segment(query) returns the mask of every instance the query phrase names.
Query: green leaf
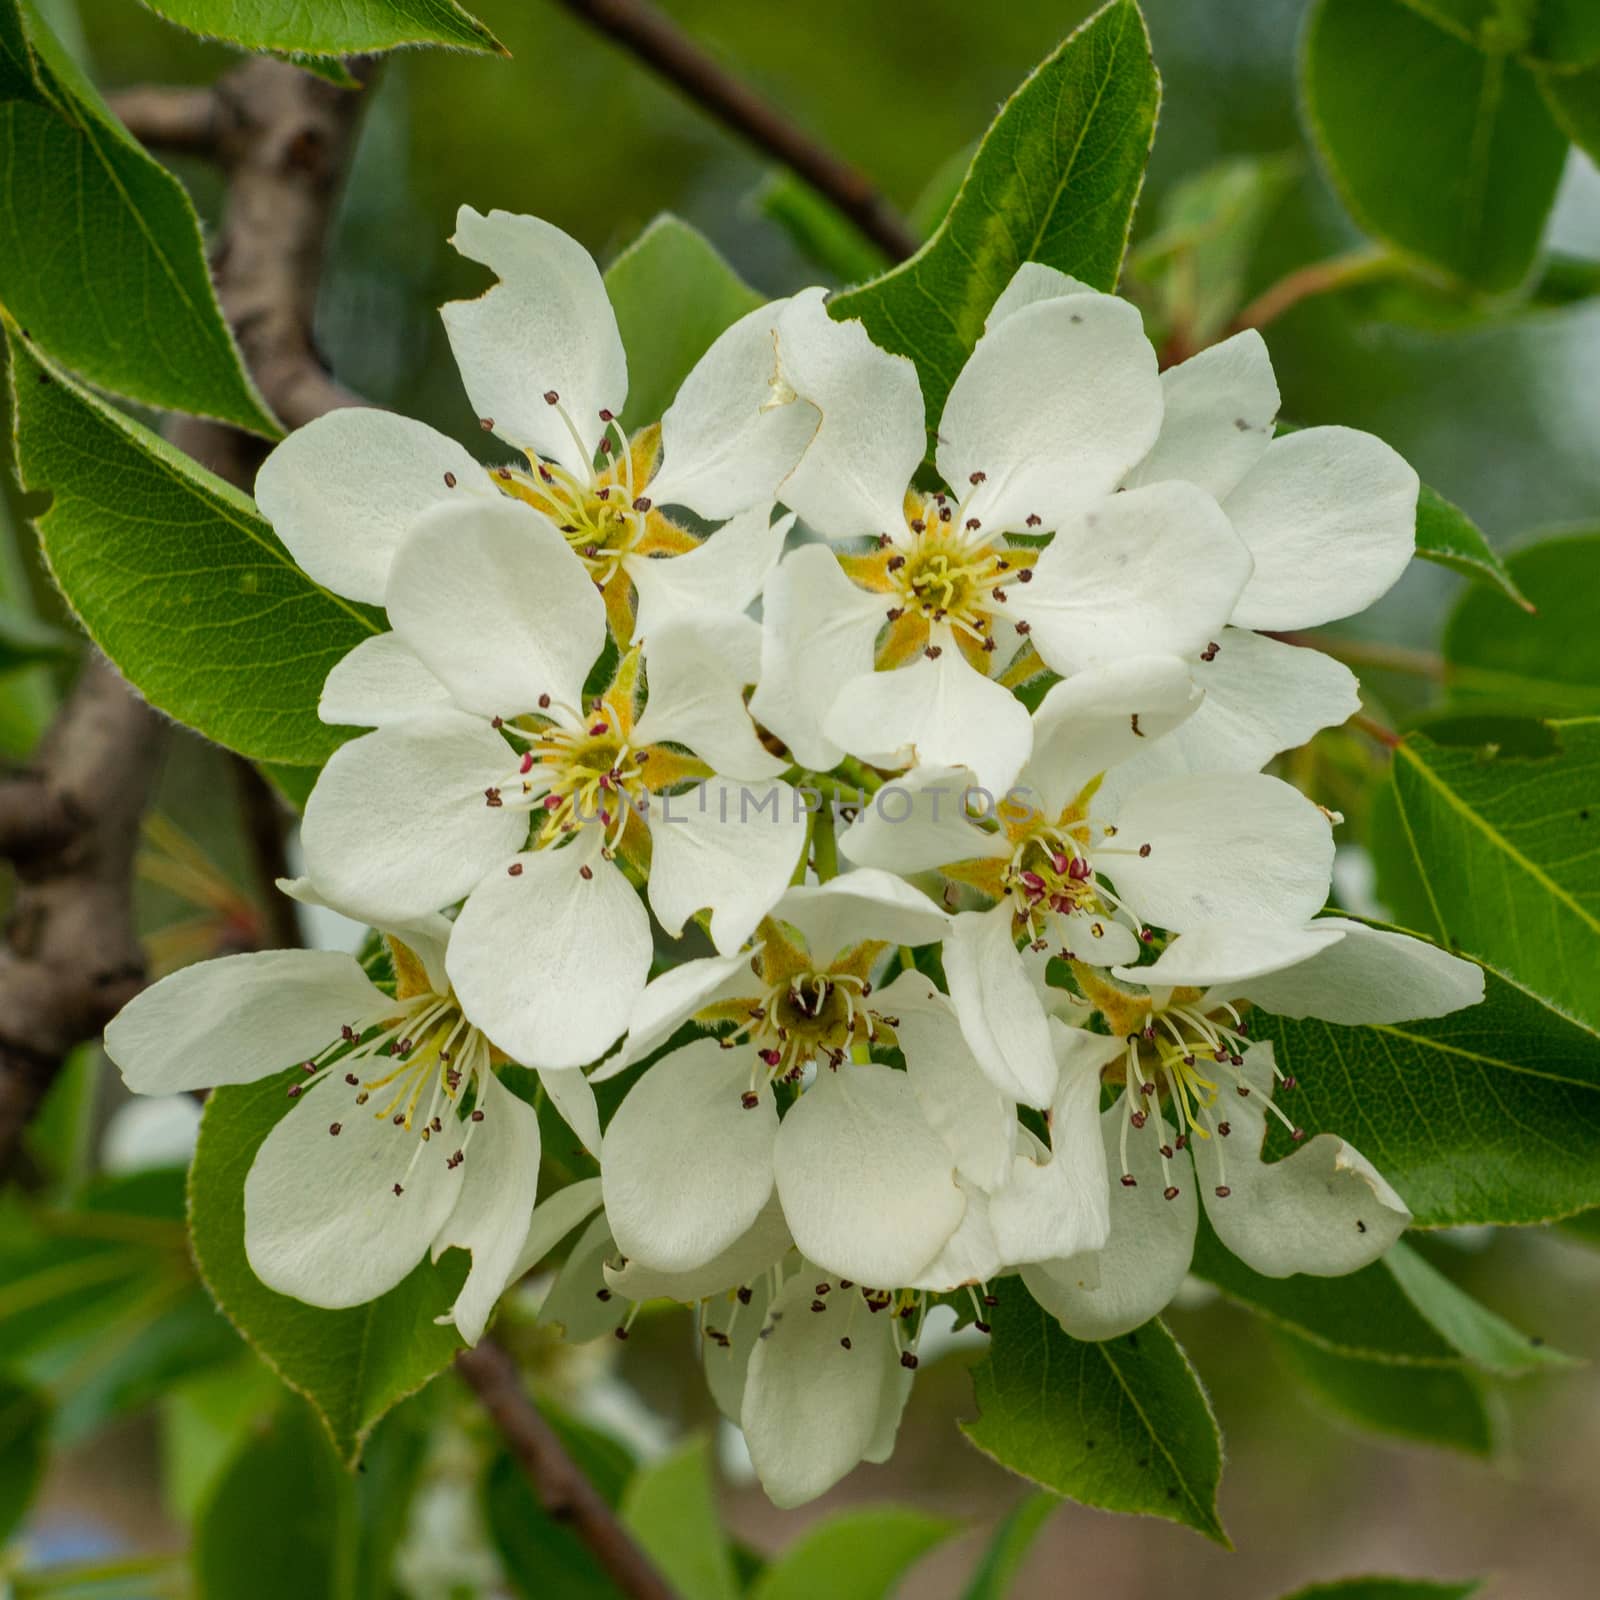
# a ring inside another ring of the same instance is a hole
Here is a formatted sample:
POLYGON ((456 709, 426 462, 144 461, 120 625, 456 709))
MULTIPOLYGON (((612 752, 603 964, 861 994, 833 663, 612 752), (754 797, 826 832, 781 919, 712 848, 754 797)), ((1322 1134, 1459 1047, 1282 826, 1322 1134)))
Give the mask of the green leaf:
POLYGON ((671 402, 681 382, 719 334, 762 302, 762 297, 744 283, 700 233, 676 217, 666 214, 657 218, 609 267, 604 279, 617 319, 628 361, 629 387, 621 422, 630 430, 658 420, 671 402))
POLYGON ((35 1389, 5 1377, 0 1377, 0 1544, 5 1543, 21 1521, 40 1483, 47 1456, 47 1444, 51 1407, 46 1397, 35 1389))
POLYGON ((433 1319, 448 1310, 465 1275, 467 1256, 453 1251, 438 1268, 423 1262, 397 1287, 372 1303, 345 1310, 321 1310, 270 1290, 252 1273, 244 1252, 243 1181, 263 1140, 280 1118, 295 1108, 285 1091, 293 1073, 255 1083, 216 1089, 208 1098, 189 1178, 189 1206, 193 1251, 202 1276, 217 1303, 247 1341, 288 1386, 307 1397, 320 1416, 339 1455, 353 1465, 375 1423, 398 1402, 422 1387, 453 1358, 461 1343, 453 1326, 437 1326, 433 1319))
POLYGON ((1360 1428, 1430 1446, 1487 1456, 1495 1449, 1495 1431, 1480 1381, 1462 1369, 1408 1367, 1336 1354, 1285 1332, 1278 1332, 1273 1342, 1288 1369, 1329 1411, 1360 1428))
POLYGON ((1593 981, 1600 968, 1600 717, 1548 722, 1560 745, 1556 755, 1527 757, 1501 751, 1440 745, 1422 734, 1410 734, 1394 751, 1392 778, 1397 813, 1427 893, 1433 933, 1443 942, 1495 967, 1596 1033, 1600 1033, 1600 986, 1593 981))
MULTIPOLYGON (((1600 1039, 1527 990, 1489 969, 1484 1002, 1446 1017, 1379 1027, 1340 1027, 1314 1020, 1292 1021, 1253 1013, 1252 1034, 1273 1041, 1278 1065, 1298 1082, 1289 1099, 1295 1121, 1309 1132, 1328 1131, 1350 1140, 1401 1194, 1421 1226, 1539 1223, 1600 1204, 1600 1039)), ((1269 1137, 1268 1155, 1288 1152, 1287 1135, 1269 1137)))
POLYGON ((282 433, 248 376, 215 297, 196 214, 181 184, 133 141, 70 62, 30 6, 0 0, 0 210, 0 305, 53 357, 95 384, 145 404, 219 418, 252 432, 275 438, 282 433))
POLYGON ((882 249, 863 236, 858 228, 805 182, 784 168, 771 171, 756 192, 754 203, 760 214, 777 225, 809 260, 839 283, 854 284, 882 273, 891 263, 882 249))
POLYGON ((1592 1208, 1558 1222, 1558 1227, 1565 1234, 1595 1248, 1600 1248, 1600 1208, 1592 1208))
POLYGON ((1593 596, 1600 584, 1600 533, 1588 532, 1539 542, 1515 552, 1507 561, 1510 577, 1535 610, 1531 614, 1515 609, 1491 594, 1472 590, 1463 596, 1445 627, 1440 648, 1450 665, 1450 682, 1454 703, 1511 709, 1536 715, 1600 713, 1600 631, 1593 627, 1593 596))
POLYGON ((1508 50, 1532 62, 1575 67, 1600 59, 1600 15, 1589 0, 1403 0, 1413 10, 1481 50, 1508 50))
POLYGON ((1045 1491, 1025 1497, 1002 1522, 991 1538, 962 1596, 962 1600, 1005 1600, 1043 1526, 1061 1503, 1058 1497, 1045 1491))
POLYGON ((1388 1577, 1360 1577, 1310 1585, 1295 1592, 1283 1600, 1468 1600, 1482 1588, 1479 1579, 1453 1583, 1388 1577))
POLYGON ((1531 71, 1505 54, 1486 54, 1429 22, 1397 0, 1315 0, 1305 28, 1300 77, 1301 101, 1310 133, 1345 204, 1361 227, 1416 259, 1486 292, 1505 292, 1521 286, 1532 270, 1566 156, 1566 140, 1551 120, 1531 71))
MULTIPOLYGON (((505 1452, 492 1461, 483 1484, 483 1503, 489 1534, 501 1557, 507 1579, 516 1594, 534 1600, 620 1600, 620 1595, 586 1544, 570 1526, 551 1517, 534 1496, 518 1464, 505 1452)), ((625 1448, 605 1434, 574 1422, 546 1408, 541 1408, 569 1455, 610 1505, 617 1506, 634 1465, 625 1448)))
POLYGON ((1587 71, 1569 73, 1541 72, 1538 76, 1539 87, 1549 110, 1562 131, 1593 160, 1600 161, 1600 67, 1590 67, 1587 71))
POLYGON ((1223 1247, 1204 1221, 1197 1239, 1192 1270, 1231 1299, 1314 1344, 1338 1354, 1409 1364, 1440 1365, 1468 1362, 1502 1375, 1514 1375, 1545 1365, 1565 1366, 1570 1359, 1524 1335, 1473 1299, 1407 1245, 1397 1244, 1383 1258, 1358 1272, 1340 1278, 1321 1278, 1300 1274, 1278 1280, 1257 1274, 1223 1247))
POLYGON ((438 45, 473 51, 510 54, 487 27, 451 0, 350 0, 335 6, 307 5, 301 0, 143 0, 150 9, 190 31, 252 49, 333 56, 377 52, 408 45, 438 45))
POLYGON ((283 1391, 274 1375, 237 1341, 238 1360, 179 1382, 161 1400, 163 1495, 173 1512, 187 1523, 196 1520, 225 1470, 283 1391))
POLYGON ((220 743, 256 759, 305 764, 323 761, 345 736, 316 720, 322 682, 333 664, 360 640, 383 629, 379 613, 331 594, 302 574, 249 499, 81 386, 49 362, 8 324, 18 467, 26 489, 51 491, 51 505, 36 521, 47 564, 91 637, 152 704, 220 743))
POLYGON ((1416 523, 1416 554, 1472 579, 1529 611, 1533 609, 1477 525, 1459 508, 1423 484, 1419 493, 1416 523))
POLYGON ((72 640, 59 630, 0 601, 0 675, 43 661, 57 660, 71 654, 72 640))
POLYGON ((886 1600, 904 1573, 927 1552, 955 1532, 955 1523, 908 1508, 886 1507, 837 1514, 808 1529, 774 1559, 750 1591, 750 1600, 838 1600, 886 1600))
POLYGON ((629 1483, 622 1499, 621 1518, 673 1588, 698 1600, 737 1600, 740 1591, 730 1550, 718 1520, 708 1443, 703 1436, 689 1439, 660 1461, 641 1467, 629 1483))
POLYGON ((1221 1471, 1221 1440, 1207 1396, 1181 1347, 1158 1319, 1118 1339, 1099 1342, 1075 1341, 1015 1281, 1009 1279, 994 1315, 990 1355, 972 1370, 980 1416, 961 1428, 976 1445, 1003 1466, 1056 1493, 1102 1509, 1159 1516, 1183 1523, 1226 1547, 1229 1543, 1217 1514, 1216 1497, 1221 1471))
POLYGON ((1009 98, 981 143, 959 193, 937 232, 917 254, 882 277, 831 299, 829 309, 836 318, 860 318, 880 347, 911 357, 918 369, 929 427, 936 426, 951 385, 975 344, 994 301, 1024 261, 1042 261, 1105 291, 1116 284, 1153 134, 1160 91, 1144 21, 1134 0, 1113 0, 1064 41, 1009 98))

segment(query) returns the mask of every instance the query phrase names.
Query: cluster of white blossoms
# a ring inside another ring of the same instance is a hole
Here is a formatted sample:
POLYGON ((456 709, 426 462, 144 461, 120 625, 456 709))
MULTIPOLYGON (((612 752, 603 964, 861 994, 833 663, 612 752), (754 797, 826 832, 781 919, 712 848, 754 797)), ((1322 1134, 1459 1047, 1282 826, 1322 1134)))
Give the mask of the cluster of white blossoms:
POLYGON ((1412 554, 1417 477, 1382 441, 1336 426, 1273 436, 1279 396, 1261 337, 1244 332, 1161 374, 1135 308, 1040 265, 1024 265, 996 304, 928 442, 917 371, 808 291, 749 313, 714 342, 658 423, 626 434, 627 362, 600 274, 583 248, 537 218, 462 210, 454 243, 499 282, 443 315, 476 415, 513 457, 491 468, 422 424, 372 410, 335 411, 282 443, 259 474, 258 502, 304 571, 336 594, 385 607, 390 622, 328 675, 322 717, 364 729, 327 762, 304 813, 305 879, 284 888, 381 929, 394 982, 327 950, 233 956, 180 971, 132 1002, 106 1042, 134 1089, 165 1093, 285 1074, 290 1099, 245 1180, 245 1250, 264 1283, 320 1307, 366 1302, 451 1246, 472 1252, 453 1320, 474 1341, 504 1289, 594 1211, 593 1294, 617 1307, 661 1296, 696 1304, 711 1392, 742 1429, 769 1494, 794 1505, 891 1449, 931 1306, 955 1296, 982 1328, 998 1293, 1030 1293, 1077 1338, 1110 1338, 1161 1312, 1186 1274, 1201 1204, 1219 1238, 1258 1273, 1341 1275, 1379 1257, 1410 1220, 1403 1200, 1353 1147, 1324 1132, 1278 1161, 1262 1157, 1271 1119, 1303 1138, 1269 1044, 1250 1042, 1250 1009, 1354 1025, 1442 1014, 1481 998, 1479 969, 1418 940, 1325 915, 1337 819, 1262 767, 1357 710, 1356 682, 1341 664, 1272 636, 1354 613, 1393 584, 1412 554), (508 1061, 529 1068, 600 1174, 538 1200, 539 1114, 496 1075, 508 1061))

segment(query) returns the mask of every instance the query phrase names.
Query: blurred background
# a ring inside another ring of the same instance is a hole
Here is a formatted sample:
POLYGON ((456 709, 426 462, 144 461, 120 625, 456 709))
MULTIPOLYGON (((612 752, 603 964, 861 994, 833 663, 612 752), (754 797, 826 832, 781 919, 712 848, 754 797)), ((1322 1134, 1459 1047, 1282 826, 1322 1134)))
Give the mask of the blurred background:
MULTIPOLYGON (((755 288, 774 296, 851 269, 817 259, 782 217, 791 198, 759 159, 665 85, 554 6, 535 0, 478 0, 473 9, 512 50, 513 60, 413 51, 389 59, 369 107, 317 315, 317 339, 336 376, 361 393, 481 446, 435 313, 442 300, 477 292, 483 274, 446 244, 458 204, 536 212, 578 237, 605 264, 663 209, 700 227, 755 288)), ((1263 1323, 1197 1291, 1170 1319, 1210 1388, 1229 1448, 1221 1510, 1239 1551, 1231 1556, 1180 1528, 1063 1506, 1035 1546, 1016 1594, 1272 1598, 1305 1581, 1367 1571, 1491 1577, 1497 1600, 1566 1600, 1592 1593, 1600 1555, 1600 1378, 1592 1368, 1500 1386, 1487 1400, 1491 1438, 1476 1400, 1444 1396, 1433 1448, 1375 1436, 1283 1380, 1294 1355, 1263 1323)), ((1381 434, 1506 551, 1555 528, 1600 526, 1600 298, 1549 293, 1540 306, 1467 309, 1420 290, 1373 287, 1307 301, 1266 330, 1289 419, 1343 423, 1381 434)), ((802 8, 737 0, 667 0, 665 10, 718 58, 866 173, 914 220, 932 225, 997 105, 1091 7, 1046 0, 977 7, 960 0, 812 0, 802 8)), ((950 1419, 973 1413, 964 1339, 922 1369, 893 1464, 860 1470, 817 1506, 779 1514, 752 1484, 703 1396, 686 1313, 644 1319, 628 1344, 531 1351, 568 1409, 645 1454, 703 1428, 716 1446, 725 1512, 736 1537, 766 1552, 839 1506, 899 1498, 972 1527, 917 1566, 900 1591, 932 1599, 957 1594, 985 1536, 1025 1487, 967 1446, 950 1419)), ((1236 304, 1296 267, 1359 243, 1302 137, 1294 96, 1299 0, 1145 0, 1165 97, 1135 237, 1134 264, 1194 181, 1233 161, 1249 181, 1236 304)), ((224 1413, 245 1418, 271 1396, 226 1346, 215 1366, 156 1410, 88 1363, 89 1388, 25 1535, 43 1560, 177 1551, 224 1413)), ((263 910, 233 809, 214 800, 232 781, 228 757, 187 738, 174 744, 146 847, 144 909, 158 966, 251 944, 263 910)), ((1576 1357, 1600 1356, 1600 1255, 1571 1232, 1553 1229, 1428 1239, 1428 1254, 1488 1305, 1576 1357)), ((468 1419, 445 1429, 416 1507, 403 1591, 421 1600, 502 1593, 493 1540, 463 1483, 478 1469, 468 1419)), ((39 7, 103 86, 213 80, 236 61, 123 0, 54 0, 39 7)), ((74 1169, 156 1162, 183 1149, 183 1117, 159 1126, 118 1121, 121 1090, 89 1053, 56 1097, 89 1106, 74 1169)), ((1420 562, 1394 592, 1348 628, 1377 643, 1429 651, 1463 581, 1420 562)), ((1552 220, 1549 245, 1580 262, 1600 262, 1600 172, 1574 152, 1552 220)), ((0 749, 21 756, 47 719, 59 686, 50 666, 0 676, 0 749)), ((0 538, 0 602, 60 616, 12 504, 0 538)), ((1362 671, 1388 716, 1401 721, 1426 687, 1400 674, 1362 671)), ((220 198, 211 172, 179 165, 205 218, 220 198)), ((0 1335, 26 1304, 0 1286, 0 1335)), ((441 1379, 424 1401, 449 1414, 453 1387, 441 1379)), ((1330 768, 1369 756, 1330 745, 1330 768)), ((1394 1369, 1388 1381, 1428 1382, 1416 1369, 1394 1369)), ((881 266, 862 245, 854 276, 881 266)), ((1359 857, 1344 892, 1359 902, 1359 857)))

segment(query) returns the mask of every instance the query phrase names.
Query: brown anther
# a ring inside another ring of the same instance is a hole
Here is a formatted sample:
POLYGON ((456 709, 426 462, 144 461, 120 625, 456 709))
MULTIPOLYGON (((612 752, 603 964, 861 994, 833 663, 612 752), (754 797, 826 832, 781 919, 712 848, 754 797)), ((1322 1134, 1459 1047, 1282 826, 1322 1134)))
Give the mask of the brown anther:
POLYGON ((937 645, 930 645, 924 649, 924 655, 931 660, 937 660, 942 654, 942 647, 937 645))
POLYGON ((1120 1181, 1123 1187, 1133 1187, 1137 1186, 1136 1179, 1130 1174, 1123 1174, 1120 1181))
POLYGON ((1217 1123, 1217 1131, 1219 1136, 1226 1137, 1231 1133, 1231 1123, 1225 1121, 1217 1123))
POLYGON ((1217 1197, 1222 1198, 1227 1198, 1231 1193, 1231 1189, 1226 1185, 1218 1185, 1214 1191, 1217 1197))
POLYGON ((335 1136, 339 1135, 342 1129, 342 1123, 335 1122, 329 1125, 329 1130, 330 1135, 335 1136))
POLYGON ((1029 514, 1026 519, 1026 526, 1032 528, 1040 526, 1043 520, 1036 514, 1029 514))
POLYGON ((1148 843, 1144 843, 1139 847, 1138 854, 1141 858, 1148 858, 1152 851, 1152 846, 1148 843))
POLYGON ((758 1093, 752 1091, 745 1091, 740 1098, 743 1109, 756 1109, 760 1102, 758 1093))
POLYGON ((493 431, 495 424, 493 418, 480 418, 480 427, 485 431, 493 431))
POLYGON ((555 406, 559 401, 559 394, 556 390, 552 389, 545 392, 543 397, 548 405, 555 406))
POLYGON ((593 876, 592 868, 586 864, 579 868, 580 877, 584 880, 588 881, 592 880, 593 876))
POLYGON ((919 1364, 917 1355, 909 1351, 904 1351, 900 1357, 900 1365, 909 1370, 915 1370, 919 1364))
POLYGON ((841 1337, 839 1342, 841 1347, 848 1351, 853 1347, 849 1336, 841 1337))
POLYGON ((649 497, 641 495, 636 498, 632 503, 632 509, 637 512, 644 513, 650 510, 652 502, 649 497))
POLYGON ((485 1114, 481 1108, 476 1108, 470 1114, 470 1120, 474 1122, 483 1122, 485 1114))
POLYGON ((607 1302, 613 1298, 613 1291, 608 1287, 602 1287, 595 1292, 595 1297, 598 1301, 607 1302))
POLYGON ((742 1305, 747 1305, 751 1302, 753 1295, 752 1289, 748 1286, 740 1286, 736 1291, 736 1296, 742 1305))
POLYGON ((449 488, 454 488, 457 483, 456 475, 452 472, 446 471, 443 476, 445 484, 449 488))
POLYGON ((522 875, 524 871, 524 865, 520 862, 514 862, 507 867, 508 875, 514 877, 522 875))
POLYGON ((1163 1192, 1163 1198, 1169 1201, 1175 1199, 1179 1195, 1180 1191, 1176 1185, 1167 1187, 1163 1192))
POLYGON ((1018 573, 1018 581, 1024 584, 1032 583, 1034 574, 1032 568, 1024 567, 1018 573))

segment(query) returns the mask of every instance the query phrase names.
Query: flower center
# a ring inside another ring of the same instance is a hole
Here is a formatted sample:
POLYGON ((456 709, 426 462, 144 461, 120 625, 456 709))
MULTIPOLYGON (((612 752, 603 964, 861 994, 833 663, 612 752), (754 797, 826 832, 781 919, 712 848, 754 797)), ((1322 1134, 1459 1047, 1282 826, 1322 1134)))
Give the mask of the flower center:
POLYGON ((895 553, 888 558, 888 573, 903 610, 932 623, 944 623, 991 648, 989 629, 994 604, 1005 600, 1003 584, 1014 565, 1006 548, 985 537, 975 518, 963 522, 945 494, 926 496, 908 519, 907 532, 895 541, 895 553))
MULTIPOLYGON (((1069 914, 1082 910, 1100 910, 1098 887, 1093 868, 1073 830, 1066 827, 1040 824, 1017 847, 1003 877, 1004 891, 1013 897, 1014 928, 1036 944, 1044 937, 1050 913, 1069 914)), ((1084 830, 1080 823, 1075 831, 1080 835, 1084 830)))
MULTIPOLYGON (((414 1147, 393 1192, 398 1197, 427 1144, 439 1137, 450 1147, 445 1164, 452 1169, 463 1164, 475 1127, 484 1120, 484 1112, 474 1108, 462 1130, 460 1114, 464 1093, 490 1071, 491 1056, 489 1042, 467 1021, 454 995, 429 992, 387 1002, 381 1013, 359 1018, 343 1027, 339 1038, 301 1068, 306 1075, 288 1088, 289 1098, 297 1099, 325 1076, 338 1073, 360 1112, 390 1123, 398 1133, 414 1135, 414 1147)), ((333 1121, 327 1131, 336 1138, 343 1129, 343 1122, 333 1121)))
POLYGON ((821 1058, 836 1068, 844 1062, 855 1045, 866 1045, 877 1039, 883 1025, 893 1026, 893 1020, 879 1016, 864 1003, 871 992, 871 983, 853 973, 804 971, 775 984, 750 1003, 743 1023, 722 1042, 727 1049, 743 1044, 753 1045, 770 1081, 798 1081, 806 1065, 821 1058))

